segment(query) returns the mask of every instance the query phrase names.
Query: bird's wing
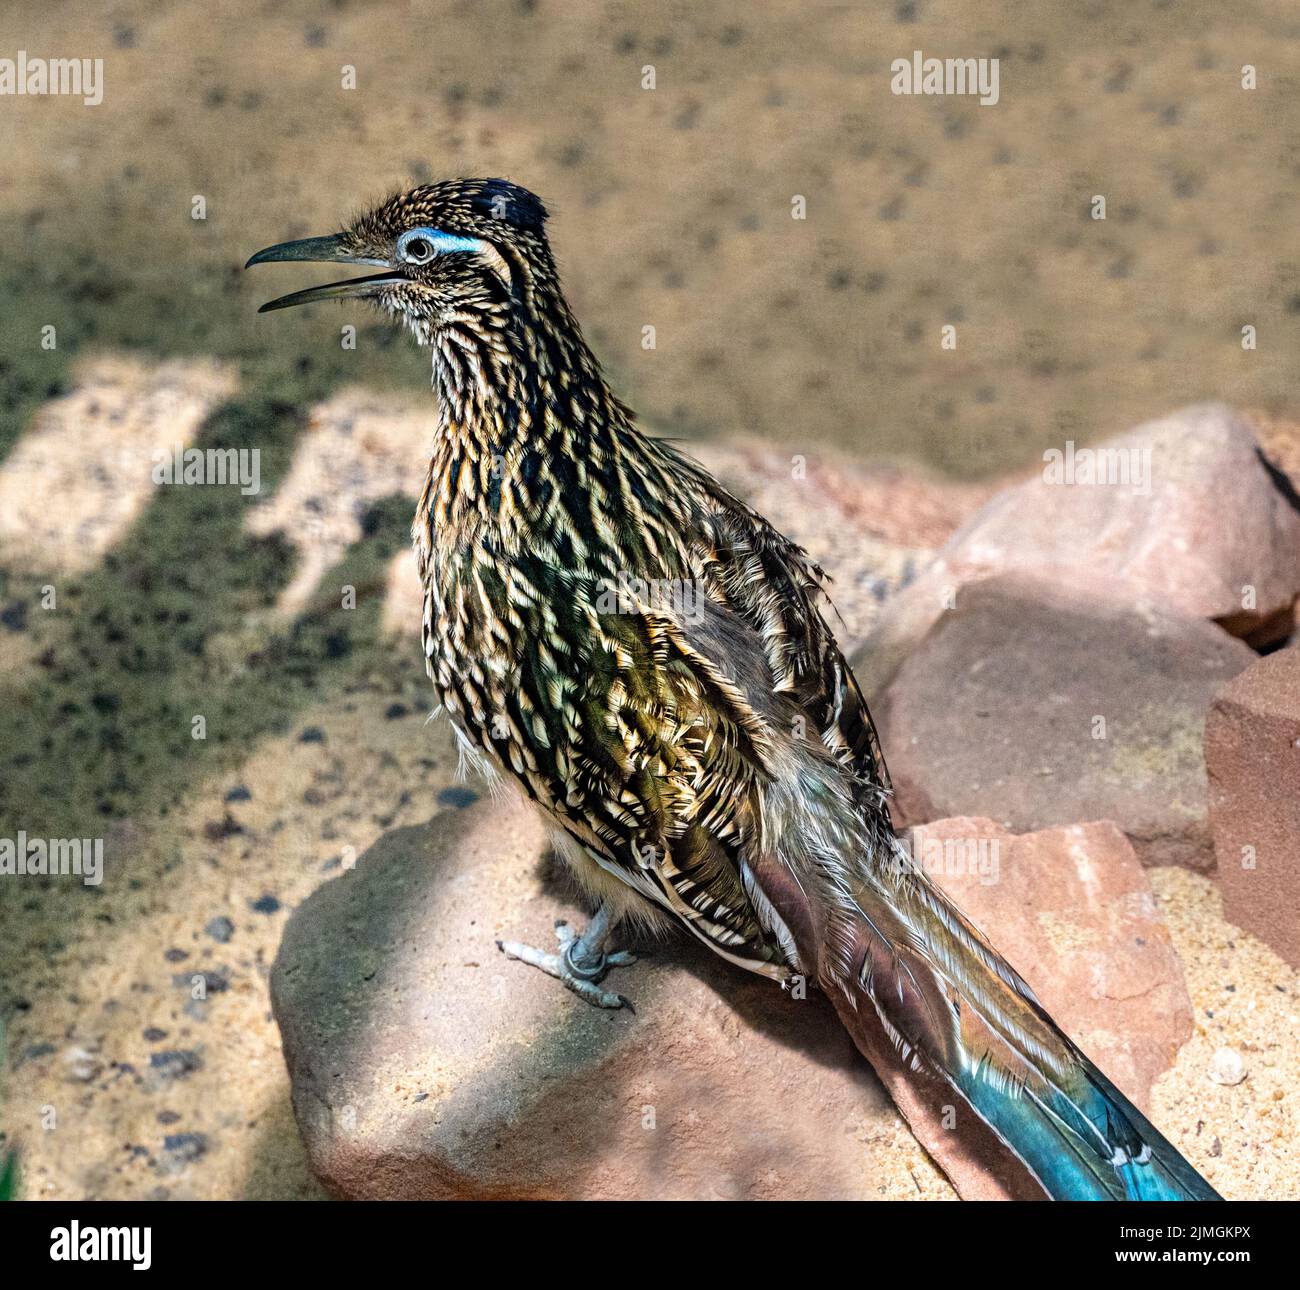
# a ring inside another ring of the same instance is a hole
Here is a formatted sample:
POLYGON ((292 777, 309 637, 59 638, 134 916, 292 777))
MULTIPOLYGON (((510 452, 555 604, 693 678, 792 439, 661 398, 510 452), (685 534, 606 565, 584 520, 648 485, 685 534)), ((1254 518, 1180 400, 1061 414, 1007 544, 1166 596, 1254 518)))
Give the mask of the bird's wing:
POLYGON ((863 695, 822 609, 830 606, 828 574, 803 549, 721 485, 699 465, 658 440, 656 446, 691 485, 700 510, 693 530, 700 535, 697 556, 717 599, 759 633, 775 690, 790 695, 825 743, 881 801, 890 793, 890 784, 878 734, 863 695))
POLYGON ((449 670, 452 713, 459 707, 495 758, 510 768, 523 787, 597 862, 672 914, 725 957, 782 980, 788 973, 790 944, 764 918, 745 877, 744 853, 760 826, 760 786, 772 775, 773 731, 792 722, 793 701, 775 694, 759 636, 729 611, 709 602, 679 610, 626 596, 601 579, 559 567, 537 554, 519 553, 505 566, 489 561, 476 572, 476 597, 465 599, 463 613, 482 616, 472 633, 505 629, 531 642, 499 676, 480 666, 449 670))

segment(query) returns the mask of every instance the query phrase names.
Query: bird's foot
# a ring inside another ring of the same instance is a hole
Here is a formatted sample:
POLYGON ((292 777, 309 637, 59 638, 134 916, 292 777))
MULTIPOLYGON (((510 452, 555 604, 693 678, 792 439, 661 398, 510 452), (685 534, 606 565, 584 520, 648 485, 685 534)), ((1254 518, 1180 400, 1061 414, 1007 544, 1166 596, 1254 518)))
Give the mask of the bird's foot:
POLYGON ((498 949, 508 957, 538 968, 559 980, 573 992, 593 1006, 609 1009, 625 1008, 635 1013, 633 1005, 625 996, 601 989, 599 984, 611 968, 631 965, 637 961, 637 956, 629 951, 606 953, 592 945, 574 931, 566 922, 560 921, 555 926, 559 948, 557 952, 548 953, 529 945, 511 941, 497 941, 498 949))

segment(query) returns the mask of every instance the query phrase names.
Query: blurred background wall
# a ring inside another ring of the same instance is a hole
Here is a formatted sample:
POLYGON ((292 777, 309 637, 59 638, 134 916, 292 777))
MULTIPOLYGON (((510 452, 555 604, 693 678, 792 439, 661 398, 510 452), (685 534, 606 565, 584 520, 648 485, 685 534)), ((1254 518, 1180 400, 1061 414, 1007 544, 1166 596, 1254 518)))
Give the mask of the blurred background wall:
POLYGON ((354 377, 420 387, 424 365, 371 330, 355 354, 338 353, 338 308, 287 325, 249 312, 271 288, 238 272, 248 252, 275 239, 330 230, 358 206, 408 180, 472 173, 505 175, 537 190, 553 208, 553 239, 575 307, 623 393, 656 430, 692 436, 745 431, 923 460, 968 476, 1025 464, 1048 444, 1114 431, 1191 398, 1218 397, 1279 410, 1288 395, 1300 328, 1300 262, 1293 197, 1300 168, 1300 11, 1285 0, 1025 4, 1015 0, 619 4, 555 0, 284 1, 6 4, 0 50, 105 57, 103 105, 52 99, 5 99, 0 216, 5 247, 1 339, 5 443, 79 348, 97 343, 219 355, 273 371, 284 393, 354 377), (1000 101, 891 95, 889 63, 917 49, 938 57, 999 57, 1000 101), (33 332, 41 322, 63 323, 57 356, 34 352, 33 332), (1242 353, 1240 327, 1258 327, 1259 350, 1242 353), (957 351, 939 349, 943 324, 958 325, 957 351), (1241 89, 1241 65, 1258 66, 1258 89, 1241 89), (207 220, 190 218, 194 194, 207 198, 207 220), (1106 221, 1089 217, 1096 194, 1107 197, 1106 221), (791 219, 792 196, 807 198, 807 219, 791 219), (356 89, 341 89, 342 66, 356 67, 356 89), (643 326, 656 327, 657 349, 641 349, 643 326), (644 66, 654 66, 656 89, 642 89, 644 66))

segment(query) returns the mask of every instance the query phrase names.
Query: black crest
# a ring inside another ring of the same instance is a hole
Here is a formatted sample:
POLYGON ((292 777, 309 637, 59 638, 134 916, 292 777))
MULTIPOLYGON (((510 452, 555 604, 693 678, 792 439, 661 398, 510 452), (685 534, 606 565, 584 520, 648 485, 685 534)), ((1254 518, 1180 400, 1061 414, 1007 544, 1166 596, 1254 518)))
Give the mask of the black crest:
POLYGON ((541 234, 548 213, 541 199, 528 190, 507 180, 494 178, 482 181, 479 191, 473 196, 471 204, 483 215, 504 221, 521 230, 541 234))

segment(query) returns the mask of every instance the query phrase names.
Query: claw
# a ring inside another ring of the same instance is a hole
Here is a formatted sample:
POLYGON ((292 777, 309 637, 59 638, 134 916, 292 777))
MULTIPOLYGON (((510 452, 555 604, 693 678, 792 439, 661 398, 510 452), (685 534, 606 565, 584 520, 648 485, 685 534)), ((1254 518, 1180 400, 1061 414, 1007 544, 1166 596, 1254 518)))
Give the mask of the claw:
POLYGON ((554 924, 559 953, 548 953, 521 942, 497 940, 497 948, 508 957, 536 967, 559 980, 569 989, 594 1006, 612 1010, 623 1008, 635 1013, 635 1009, 626 996, 600 989, 598 983, 612 967, 629 966, 637 961, 637 955, 628 950, 586 958, 575 957, 574 948, 581 945, 582 938, 563 920, 554 924))

